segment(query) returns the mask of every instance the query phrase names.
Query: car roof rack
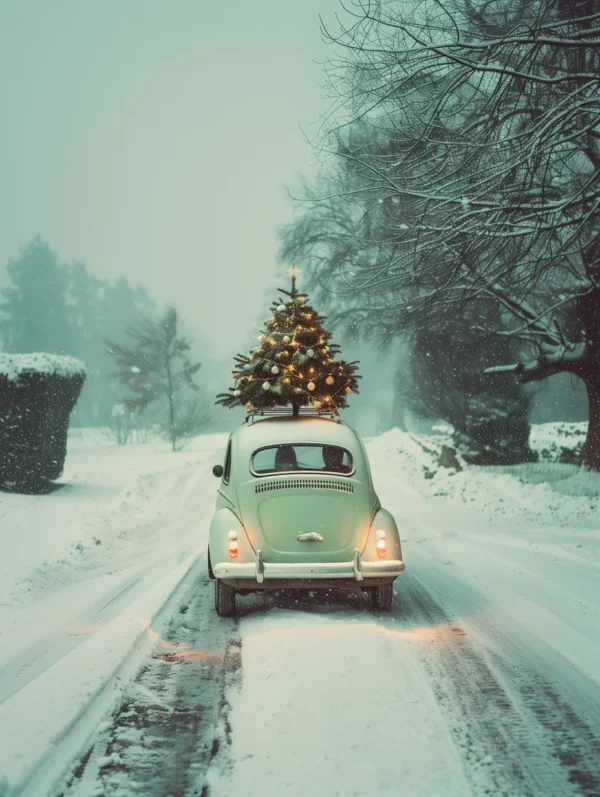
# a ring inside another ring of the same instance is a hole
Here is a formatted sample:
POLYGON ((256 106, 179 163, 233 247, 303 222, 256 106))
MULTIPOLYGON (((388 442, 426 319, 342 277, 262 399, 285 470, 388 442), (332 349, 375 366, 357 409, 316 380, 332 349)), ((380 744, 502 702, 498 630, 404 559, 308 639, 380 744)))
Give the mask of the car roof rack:
POLYGON ((304 407, 300 407, 297 415, 293 416, 293 407, 291 406, 283 406, 260 408, 253 408, 247 411, 246 417, 246 421, 253 423, 257 420, 280 417, 321 417, 333 419, 341 423, 341 419, 334 411, 318 409, 310 406, 304 407))

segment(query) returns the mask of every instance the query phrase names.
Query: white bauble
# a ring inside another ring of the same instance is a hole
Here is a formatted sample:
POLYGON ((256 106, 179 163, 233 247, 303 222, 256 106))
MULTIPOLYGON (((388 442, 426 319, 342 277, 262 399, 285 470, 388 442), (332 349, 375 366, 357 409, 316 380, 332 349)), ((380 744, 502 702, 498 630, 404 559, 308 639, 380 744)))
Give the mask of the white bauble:
POLYGON ((287 335, 286 334, 283 338, 283 342, 284 344, 288 344, 290 341, 290 337, 287 335))
POLYGON ((313 391, 315 390, 315 385, 312 381, 307 384, 307 389, 312 392, 313 391))
POLYGON ((269 391, 271 387, 270 383, 267 381, 265 381, 262 385, 263 390, 265 391, 269 391))
POLYGON ((273 365, 272 369, 271 367, 271 372, 274 376, 275 375, 279 374, 280 370, 278 366, 277 365, 273 365))
POLYGON ((308 349, 306 353, 308 357, 312 358, 313 356, 314 358, 315 353, 313 349, 308 349))
POLYGON ((241 393, 241 391, 239 390, 235 390, 234 389, 233 394, 235 397, 239 397, 241 393))
POLYGON ((243 367, 245 371, 249 371, 252 370, 252 367, 250 363, 245 363, 243 367))
POLYGON ((277 307, 277 311, 280 312, 284 312, 286 308, 285 309, 285 305, 281 304, 277 307))

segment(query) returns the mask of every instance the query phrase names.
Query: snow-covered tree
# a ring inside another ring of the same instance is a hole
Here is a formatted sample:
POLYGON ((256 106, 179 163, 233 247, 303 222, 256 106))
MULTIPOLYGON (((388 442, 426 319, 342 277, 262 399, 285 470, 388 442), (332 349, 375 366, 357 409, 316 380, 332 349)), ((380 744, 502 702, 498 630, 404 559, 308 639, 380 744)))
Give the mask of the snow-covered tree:
POLYGON ((291 271, 292 278, 291 291, 280 289, 281 297, 273 302, 272 313, 259 337, 260 344, 248 356, 239 354, 235 359, 234 384, 227 393, 218 394, 216 403, 227 407, 244 406, 250 409, 291 405, 296 416, 301 406, 312 406, 319 410, 335 412, 347 406, 348 393, 358 392, 357 362, 348 362, 336 358, 340 350, 339 346, 331 342, 331 334, 324 326, 325 318, 317 313, 307 300, 307 295, 298 291, 296 284, 296 268, 291 271))
MULTIPOLYGON (((455 0, 440 5, 418 0, 412 3, 386 2, 349 6, 350 22, 330 37, 340 54, 328 72, 341 109, 322 144, 347 165, 338 168, 334 188, 320 199, 326 204, 339 195, 362 211, 361 223, 370 246, 343 255, 343 248, 357 236, 356 211, 334 220, 336 259, 323 258, 328 288, 347 295, 354 321, 382 316, 397 328, 425 329, 460 312, 468 302, 486 300, 499 308, 499 335, 508 334, 523 344, 519 358, 511 363, 489 362, 491 368, 507 367, 525 382, 568 371, 583 380, 589 393, 590 421, 583 459, 589 467, 600 468, 600 125, 600 6, 597 0, 524 0, 489 3, 455 0), (356 126, 373 131, 372 135, 351 136, 356 126), (348 217, 353 221, 351 236, 343 236, 348 217)), ((336 215, 342 206, 334 201, 336 215)))

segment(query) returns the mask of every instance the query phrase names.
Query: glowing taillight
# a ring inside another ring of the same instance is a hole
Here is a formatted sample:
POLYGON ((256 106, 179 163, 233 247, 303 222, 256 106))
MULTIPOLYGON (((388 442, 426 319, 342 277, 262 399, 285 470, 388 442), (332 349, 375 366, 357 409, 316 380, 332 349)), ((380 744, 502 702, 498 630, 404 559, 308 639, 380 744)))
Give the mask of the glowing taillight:
POLYGON ((385 558, 387 555, 387 543, 384 530, 377 530, 376 533, 377 540, 376 545, 377 554, 379 558, 385 558))
POLYGON ((231 558, 236 558, 238 554, 238 541, 237 532, 233 531, 229 531, 229 554, 231 558))

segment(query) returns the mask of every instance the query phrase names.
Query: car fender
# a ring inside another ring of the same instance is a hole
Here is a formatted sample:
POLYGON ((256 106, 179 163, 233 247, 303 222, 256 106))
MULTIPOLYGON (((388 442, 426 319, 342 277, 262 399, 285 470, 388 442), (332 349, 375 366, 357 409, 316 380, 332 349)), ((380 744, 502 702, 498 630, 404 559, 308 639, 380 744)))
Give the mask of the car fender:
POLYGON ((365 547, 361 555, 364 560, 369 561, 378 561, 376 546, 377 537, 376 533, 379 529, 385 532, 387 544, 387 559, 392 560, 402 560, 402 551, 400 537, 397 525, 391 513, 384 508, 380 508, 376 513, 372 522, 365 547))
POLYGON ((210 525, 209 538, 209 547, 210 561, 213 569, 219 564, 232 562, 229 552, 229 544, 230 532, 237 533, 238 554, 234 561, 240 563, 253 562, 256 555, 250 543, 242 525, 234 513, 229 508, 220 508, 214 515, 210 525))

